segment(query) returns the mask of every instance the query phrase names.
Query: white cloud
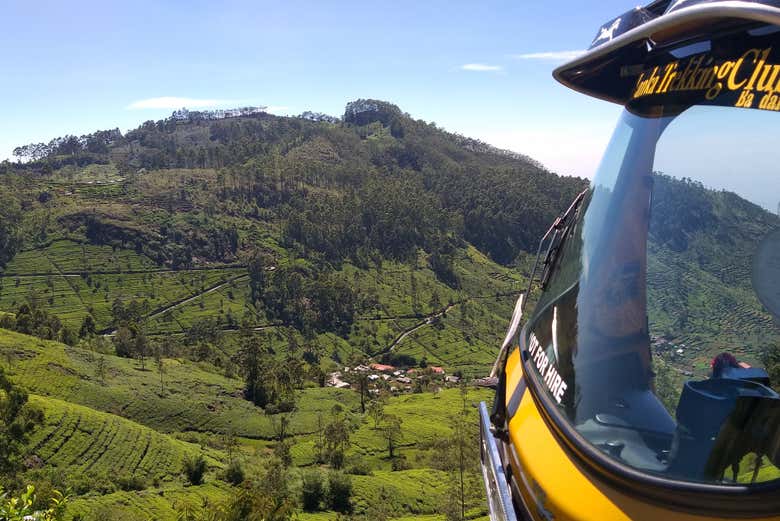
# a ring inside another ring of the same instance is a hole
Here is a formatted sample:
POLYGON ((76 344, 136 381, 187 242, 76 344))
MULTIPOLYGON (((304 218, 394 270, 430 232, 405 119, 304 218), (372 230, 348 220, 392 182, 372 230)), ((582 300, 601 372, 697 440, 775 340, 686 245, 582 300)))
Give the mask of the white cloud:
POLYGON ((460 67, 461 70, 469 71, 484 72, 497 72, 502 70, 502 67, 497 65, 492 65, 476 63, 468 63, 470 64, 465 64, 460 67))
POLYGON ((530 53, 512 55, 514 59, 531 60, 558 61, 565 61, 572 60, 580 56, 587 51, 581 50, 566 50, 562 51, 553 51, 530 53))
POLYGON ((184 107, 191 109, 205 108, 223 106, 238 106, 245 102, 241 100, 215 99, 189 98, 184 97, 159 97, 155 98, 150 98, 136 101, 128 105, 127 109, 131 110, 152 109, 179 109, 184 107))

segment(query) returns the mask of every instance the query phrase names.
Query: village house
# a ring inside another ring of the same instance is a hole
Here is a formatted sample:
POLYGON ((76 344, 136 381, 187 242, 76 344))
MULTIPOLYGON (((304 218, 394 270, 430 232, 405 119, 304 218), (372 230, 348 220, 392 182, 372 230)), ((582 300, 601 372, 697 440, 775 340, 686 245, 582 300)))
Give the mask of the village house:
POLYGON ((343 389, 344 388, 349 388, 351 385, 347 382, 341 380, 342 372, 334 372, 329 374, 326 383, 327 386, 332 387, 343 389))
POLYGON ((394 366, 390 365, 383 364, 377 363, 372 363, 369 367, 374 370, 377 371, 387 373, 391 373, 397 369, 394 366))

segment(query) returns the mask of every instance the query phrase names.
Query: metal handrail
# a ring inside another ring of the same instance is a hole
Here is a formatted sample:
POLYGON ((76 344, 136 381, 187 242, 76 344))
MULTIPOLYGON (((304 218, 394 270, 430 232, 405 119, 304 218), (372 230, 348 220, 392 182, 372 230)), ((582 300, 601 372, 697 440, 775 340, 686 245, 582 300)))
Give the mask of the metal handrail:
POLYGON ((503 465, 494 436, 491 429, 491 424, 487 407, 484 401, 479 403, 480 422, 480 442, 481 466, 487 497, 490 517, 491 521, 518 521, 514 508, 503 465))

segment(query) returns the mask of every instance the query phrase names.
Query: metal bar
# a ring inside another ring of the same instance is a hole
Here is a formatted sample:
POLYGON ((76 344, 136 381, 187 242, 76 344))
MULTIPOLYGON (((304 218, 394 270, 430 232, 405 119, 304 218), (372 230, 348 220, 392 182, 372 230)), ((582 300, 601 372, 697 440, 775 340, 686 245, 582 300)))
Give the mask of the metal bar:
POLYGON ((492 433, 488 410, 485 402, 480 402, 479 406, 480 418, 480 445, 482 474, 486 490, 489 512, 491 521, 518 521, 514 508, 510 491, 507 482, 503 464, 496 444, 496 440, 492 433))
POLYGON ((525 294, 521 294, 516 302, 511 321, 507 333, 503 342, 499 353, 490 373, 490 377, 498 377, 499 371, 503 369, 502 364, 508 350, 516 336, 519 325, 522 318, 523 310, 523 305, 525 294))

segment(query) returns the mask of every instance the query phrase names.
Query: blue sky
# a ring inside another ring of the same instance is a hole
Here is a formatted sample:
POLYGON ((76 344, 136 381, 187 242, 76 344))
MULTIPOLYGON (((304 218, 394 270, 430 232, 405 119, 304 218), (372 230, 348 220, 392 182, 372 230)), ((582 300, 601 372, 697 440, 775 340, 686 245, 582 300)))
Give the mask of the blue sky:
POLYGON ((0 158, 9 158, 14 145, 119 126, 124 132, 146 120, 163 118, 180 105, 195 108, 265 105, 278 114, 297 114, 307 109, 341 115, 348 100, 370 97, 391 101, 417 118, 532 156, 562 174, 591 175, 614 126, 619 108, 569 91, 552 80, 551 71, 561 60, 537 55, 585 49, 601 23, 635 5, 625 1, 385 1, 111 2, 46 2, 13 0, 4 3, 0 48, 5 78, 0 84, 0 97, 5 123, 0 130, 0 158), (162 97, 183 98, 169 103, 149 100, 162 97))

